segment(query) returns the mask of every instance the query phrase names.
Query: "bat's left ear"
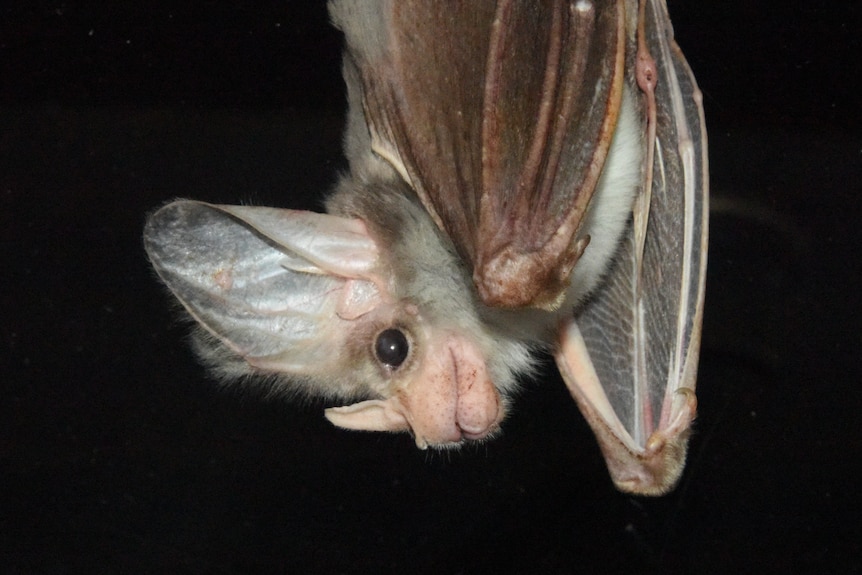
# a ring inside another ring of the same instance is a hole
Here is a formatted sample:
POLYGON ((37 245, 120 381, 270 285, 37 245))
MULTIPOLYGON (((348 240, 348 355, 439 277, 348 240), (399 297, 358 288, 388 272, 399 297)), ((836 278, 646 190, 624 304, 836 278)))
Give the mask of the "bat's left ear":
POLYGON ((314 375, 335 350, 342 349, 350 331, 345 326, 381 304, 381 296, 375 274, 378 264, 378 249, 360 220, 309 212, 247 206, 221 206, 191 201, 176 201, 161 208, 148 219, 144 237, 146 250, 159 276, 195 319, 227 347, 258 369, 301 375, 314 375))

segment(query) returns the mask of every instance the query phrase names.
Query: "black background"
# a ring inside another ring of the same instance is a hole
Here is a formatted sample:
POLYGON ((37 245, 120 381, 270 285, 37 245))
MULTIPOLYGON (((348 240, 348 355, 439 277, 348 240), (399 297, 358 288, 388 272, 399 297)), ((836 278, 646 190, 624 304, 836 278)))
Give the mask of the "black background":
POLYGON ((166 294, 149 269, 139 238, 146 213, 172 197, 315 208, 344 164, 339 151, 344 98, 340 75, 340 36, 328 26, 323 2, 161 2, 29 2, 0 10, 0 378, 0 571, 7 573, 659 573, 862 573, 859 482, 860 440, 859 316, 862 165, 859 76, 862 9, 857 2, 797 3, 703 0, 669 4, 677 35, 703 90, 710 139, 713 203, 706 316, 698 393, 699 413, 686 472, 676 492, 661 499, 636 498, 613 491, 593 439, 551 365, 539 381, 528 383, 498 441, 459 453, 435 455, 417 451, 408 436, 340 432, 322 420, 322 403, 290 404, 253 389, 219 389, 195 362, 166 294))

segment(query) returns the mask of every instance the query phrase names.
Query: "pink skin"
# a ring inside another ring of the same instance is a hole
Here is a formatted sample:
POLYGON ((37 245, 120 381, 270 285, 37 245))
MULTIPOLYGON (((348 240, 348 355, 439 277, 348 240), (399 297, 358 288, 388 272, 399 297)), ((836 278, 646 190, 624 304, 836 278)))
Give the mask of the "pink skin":
POLYGON ((406 420, 416 436, 417 444, 421 447, 423 443, 433 445, 459 442, 462 438, 480 439, 490 433, 497 425, 502 416, 499 394, 488 376, 482 355, 470 341, 451 333, 441 344, 432 346, 425 358, 420 374, 409 387, 398 392, 396 397, 401 405, 406 420))
POLYGON ((487 372, 483 356, 472 342, 456 334, 448 334, 429 346, 418 373, 405 387, 397 389, 394 396, 386 400, 373 400, 327 410, 326 417, 336 425, 351 429, 375 431, 412 431, 420 448, 426 448, 430 445, 443 446, 460 442, 464 439, 481 439, 496 429, 504 414, 500 397, 487 372))

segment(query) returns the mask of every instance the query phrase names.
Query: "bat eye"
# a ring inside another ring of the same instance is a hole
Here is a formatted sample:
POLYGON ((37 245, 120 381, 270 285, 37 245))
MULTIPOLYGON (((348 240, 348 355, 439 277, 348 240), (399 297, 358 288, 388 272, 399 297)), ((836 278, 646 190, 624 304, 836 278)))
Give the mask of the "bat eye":
POLYGON ((409 344, 406 337, 402 331, 394 328, 382 331, 377 337, 375 344, 375 353, 380 362, 392 368, 397 368, 403 363, 407 356, 409 351, 409 344))

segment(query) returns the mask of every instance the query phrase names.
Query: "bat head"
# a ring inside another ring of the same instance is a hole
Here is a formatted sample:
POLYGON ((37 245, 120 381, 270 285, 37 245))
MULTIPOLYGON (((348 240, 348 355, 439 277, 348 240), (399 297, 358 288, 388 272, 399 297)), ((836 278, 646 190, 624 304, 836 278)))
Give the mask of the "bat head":
POLYGON ((481 316, 485 309, 479 302, 469 272, 446 236, 436 226, 409 187, 395 180, 382 183, 360 184, 347 178, 327 204, 328 212, 364 221, 377 248, 380 304, 365 320, 367 335, 357 339, 366 349, 357 351, 355 366, 364 352, 370 380, 383 385, 375 391, 381 398, 327 410, 327 419, 344 428, 389 431, 411 430, 419 447, 450 446, 465 440, 480 440, 494 433, 505 415, 507 394, 514 385, 515 373, 527 369, 530 363, 528 346, 498 333, 481 316))
POLYGON ((192 201, 174 201, 150 216, 145 233, 145 246, 157 273, 202 328, 196 347, 204 361, 223 378, 234 379, 253 374, 276 377, 277 388, 357 402, 327 410, 326 417, 340 427, 362 430, 412 432, 419 447, 455 445, 468 440, 480 440, 494 433, 505 415, 507 393, 515 386, 515 375, 531 366, 528 345, 489 326, 466 268, 407 186, 398 182, 360 184, 346 178, 328 203, 329 214, 246 206, 218 206, 192 201))

